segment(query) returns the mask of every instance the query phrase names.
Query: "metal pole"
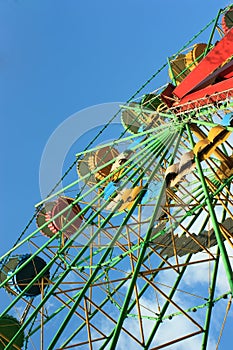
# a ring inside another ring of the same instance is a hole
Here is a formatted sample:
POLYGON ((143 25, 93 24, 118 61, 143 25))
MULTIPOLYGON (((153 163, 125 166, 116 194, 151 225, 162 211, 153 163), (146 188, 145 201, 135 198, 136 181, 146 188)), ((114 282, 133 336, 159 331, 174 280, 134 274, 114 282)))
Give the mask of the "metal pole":
MULTIPOLYGON (((196 156, 195 159, 198 171, 202 185, 204 194, 205 194, 207 206, 208 206, 209 212, 212 222, 216 238, 220 251, 226 273, 231 291, 233 294, 233 274, 231 266, 227 252, 224 243, 223 244, 221 233, 215 212, 213 207, 212 202, 207 185, 205 179, 201 165, 199 160, 196 156)), ((190 142, 192 147, 194 147, 194 143, 192 135, 190 129, 189 125, 186 125, 187 132, 189 136, 190 142)))

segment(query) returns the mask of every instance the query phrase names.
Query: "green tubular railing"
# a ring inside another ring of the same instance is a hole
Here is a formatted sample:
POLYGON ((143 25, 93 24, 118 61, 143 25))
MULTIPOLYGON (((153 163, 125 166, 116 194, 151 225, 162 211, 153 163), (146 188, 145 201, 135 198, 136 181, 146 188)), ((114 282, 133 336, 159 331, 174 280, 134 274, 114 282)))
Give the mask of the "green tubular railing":
MULTIPOLYGON (((227 252, 223 241, 221 235, 221 233, 215 212, 212 204, 212 200, 213 196, 210 196, 203 172, 200 161, 197 156, 195 159, 200 179, 203 187, 203 191, 205 195, 206 199, 206 203, 208 207, 214 230, 220 251, 226 273, 231 291, 233 294, 233 274, 231 266, 227 252)), ((191 146, 194 147, 194 143, 192 135, 190 129, 188 125, 186 125, 186 127, 189 137, 191 146)))

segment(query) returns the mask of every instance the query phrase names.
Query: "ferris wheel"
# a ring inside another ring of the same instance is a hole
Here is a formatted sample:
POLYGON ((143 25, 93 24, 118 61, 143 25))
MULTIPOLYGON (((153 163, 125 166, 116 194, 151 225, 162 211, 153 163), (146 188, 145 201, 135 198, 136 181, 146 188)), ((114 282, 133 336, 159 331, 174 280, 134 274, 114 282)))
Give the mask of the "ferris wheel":
MULTIPOLYGON (((57 191, 53 191, 48 197, 36 205, 35 214, 13 247, 1 257, 0 285, 2 293, 7 294, 9 302, 1 304, 0 327, 0 349, 38 349, 42 350, 63 349, 163 349, 188 349, 190 342, 194 342, 197 349, 218 348, 224 336, 224 328, 227 323, 231 305, 233 289, 232 261, 233 255, 233 146, 232 142, 233 122, 233 4, 219 12, 215 18, 168 61, 147 83, 166 69, 169 82, 148 92, 146 83, 119 111, 122 132, 114 141, 102 143, 78 153, 71 169, 75 172, 74 181, 57 191), (218 312, 220 319, 216 325, 214 314, 218 312), (202 37, 207 32, 209 39, 203 43, 202 37)), ((111 128, 113 117, 105 127, 111 128)))

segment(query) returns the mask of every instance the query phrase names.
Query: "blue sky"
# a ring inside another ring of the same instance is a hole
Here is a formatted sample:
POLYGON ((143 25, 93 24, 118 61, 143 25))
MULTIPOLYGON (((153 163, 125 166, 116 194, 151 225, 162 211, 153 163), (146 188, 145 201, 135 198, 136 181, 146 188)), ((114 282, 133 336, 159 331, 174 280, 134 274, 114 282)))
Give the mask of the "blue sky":
MULTIPOLYGON (((181 0, 177 1, 141 0, 95 1, 63 0, 0 0, 0 28, 1 38, 0 61, 1 98, 0 103, 2 127, 1 148, 1 172, 2 198, 1 202, 2 242, 0 249, 2 253, 12 246, 34 211, 34 204, 40 201, 39 182, 39 169, 40 161, 45 144, 56 127, 72 114, 90 106, 103 103, 127 100, 164 62, 216 15, 219 9, 229 5, 228 1, 212 1, 198 0, 191 2, 181 0)), ((154 89, 168 81, 154 80, 154 89)))

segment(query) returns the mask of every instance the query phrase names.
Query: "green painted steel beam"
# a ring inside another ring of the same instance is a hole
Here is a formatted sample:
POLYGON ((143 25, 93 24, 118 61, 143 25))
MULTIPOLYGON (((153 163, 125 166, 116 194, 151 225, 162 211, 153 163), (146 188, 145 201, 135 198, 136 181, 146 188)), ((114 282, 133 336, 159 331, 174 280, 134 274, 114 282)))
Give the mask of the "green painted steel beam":
POLYGON ((62 323, 59 329, 50 343, 48 347, 48 350, 53 350, 56 344, 62 333, 66 327, 72 316, 77 307, 85 295, 85 294, 93 282, 99 270, 101 269, 102 265, 112 249, 121 232, 123 228, 123 226, 128 220, 137 204, 136 201, 129 211, 120 227, 112 240, 109 248, 107 248, 100 260, 99 262, 99 266, 92 272, 92 274, 89 279, 86 283, 82 290, 79 294, 73 305, 65 318, 62 323))
MULTIPOLYGON (((176 79, 175 79, 173 71, 171 65, 169 58, 167 58, 168 68, 168 69, 172 76, 172 80, 171 78, 172 82, 172 84, 175 86, 177 86, 176 79)), ((184 72, 182 71, 177 77, 184 72)))
POLYGON ((216 16, 214 21, 213 26, 209 39, 207 43, 207 46, 204 52, 204 56, 205 54, 205 57, 208 52, 211 45, 214 34, 217 26, 220 15, 222 11, 221 9, 220 9, 217 14, 217 16, 216 16))
POLYGON ((192 256, 192 254, 189 254, 185 262, 186 265, 182 268, 176 280, 168 297, 169 300, 167 300, 163 306, 162 311, 161 309, 160 317, 157 321, 150 335, 144 348, 145 350, 149 349, 150 346, 159 327, 162 322, 162 319, 170 304, 170 299, 171 301, 173 297, 182 278, 187 268, 189 262, 192 256))
MULTIPOLYGON (((231 266, 227 252, 224 243, 222 239, 222 236, 214 209, 212 203, 212 198, 209 193, 208 187, 206 183, 205 179, 201 165, 201 163, 197 156, 195 159, 198 171, 203 188, 203 191, 205 195, 208 208, 211 219, 218 244, 223 262, 229 285, 232 293, 233 293, 233 274, 231 266)), ((192 147, 194 147, 194 143, 192 135, 189 126, 187 125, 186 127, 192 147)))
MULTIPOLYGON (((216 123, 203 121, 201 120, 191 119, 191 122, 194 124, 202 125, 207 126, 213 127, 221 125, 216 123)), ((225 126, 225 129, 229 131, 233 131, 233 127, 229 126, 225 126)))
MULTIPOLYGON (((116 345, 118 341, 122 325, 124 321, 127 316, 127 311, 128 307, 138 275, 147 249, 149 245, 149 242, 154 224, 154 222, 160 206, 161 199, 165 189, 165 182, 163 182, 158 198, 158 202, 156 203, 154 211, 152 216, 150 222, 146 235, 145 240, 138 258, 130 284, 124 300, 124 302, 117 324, 115 328, 107 340, 108 343, 111 337, 111 344, 109 349, 111 350, 115 349, 116 345)), ((175 154, 181 139, 181 135, 180 134, 175 147, 174 154, 175 154)), ((99 349, 104 349, 106 342, 99 349)), ((171 161, 173 161, 173 157, 171 161)))
MULTIPOLYGON (((125 143, 127 141, 134 141, 134 139, 136 139, 141 136, 151 134, 157 132, 155 133, 162 132, 169 126, 164 124, 165 125, 160 125, 145 131, 140 132, 134 135, 131 135, 121 139, 119 139, 105 143, 104 143, 100 145, 82 152, 76 153, 76 157, 93 152, 98 150, 101 148, 107 147, 109 146, 113 148, 116 144, 117 145, 121 143, 125 143)), ((149 139, 147 139, 147 140, 140 143, 135 147, 131 149, 134 149, 139 148, 141 145, 146 144, 149 139)), ((155 135, 155 134, 150 138, 154 139, 155 135)), ((128 108, 131 109, 133 108, 128 108)))
POLYGON ((206 350, 207 346, 208 337, 209 333, 211 316, 212 312, 212 309, 214 305, 214 296, 217 278, 218 269, 219 265, 219 248, 218 246, 216 260, 215 259, 214 269, 212 275, 212 279, 210 288, 210 292, 209 299, 207 303, 208 308, 207 310, 204 328, 204 332, 202 342, 202 350, 206 350))
MULTIPOLYGON (((128 282, 129 281, 125 280, 121 282, 120 282, 118 286, 114 288, 114 291, 110 292, 110 294, 99 306, 100 310, 110 299, 112 295, 113 296, 124 284, 128 282)), ((81 331, 86 324, 86 322, 82 322, 84 323, 78 327, 80 328, 78 328, 62 345, 63 348, 65 348, 74 337, 76 335, 81 331)), ((151 282, 157 274, 158 274, 159 270, 155 272, 154 272, 151 277, 150 280, 151 282)), ((97 308, 89 317, 89 320, 91 320, 94 315, 98 312, 97 308)), ((163 267, 163 266, 165 263, 166 262, 162 261, 159 266, 158 269, 163 267)), ((149 285, 149 282, 146 283, 149 285)), ((141 292, 140 293, 141 295, 141 292)))
MULTIPOLYGON (((219 264, 219 259, 220 253, 219 246, 216 255, 216 260, 212 274, 212 279, 210 289, 210 294, 208 302, 208 306, 209 306, 207 311, 204 329, 205 330, 203 335, 202 346, 202 350, 204 350, 207 348, 207 344, 210 326, 211 315, 212 313, 212 309, 214 305, 215 299, 214 301, 215 289, 217 280, 217 276, 219 264)), ((226 210, 224 207, 222 218, 222 223, 225 219, 226 217, 226 210)), ((227 193, 226 206, 229 199, 229 193, 227 193)), ((228 189, 230 189, 230 185, 229 184, 228 189)))

